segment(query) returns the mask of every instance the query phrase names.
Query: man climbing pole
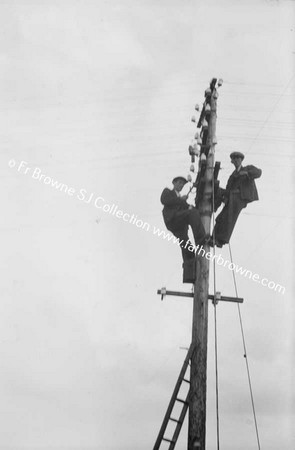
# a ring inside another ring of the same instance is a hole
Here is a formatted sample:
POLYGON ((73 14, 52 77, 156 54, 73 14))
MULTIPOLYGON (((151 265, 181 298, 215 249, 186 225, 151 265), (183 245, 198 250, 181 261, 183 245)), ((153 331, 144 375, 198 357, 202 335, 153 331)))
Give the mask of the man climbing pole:
POLYGON ((244 158, 244 154, 236 151, 230 154, 231 161, 236 168, 229 178, 225 190, 221 189, 223 201, 225 205, 216 219, 216 223, 212 237, 210 241, 210 245, 213 246, 213 238, 215 238, 215 245, 220 247, 229 242, 231 236, 236 222, 242 209, 246 207, 248 203, 258 200, 258 194, 254 179, 261 177, 262 171, 254 166, 250 165, 243 167, 242 162, 244 158))
POLYGON ((161 195, 161 202, 164 206, 163 211, 163 216, 166 227, 170 231, 179 239, 184 262, 195 257, 195 253, 188 249, 194 247, 188 237, 188 226, 191 226, 193 233, 196 247, 205 243, 205 232, 198 210, 187 202, 188 195, 181 195, 180 193, 187 181, 184 177, 178 176, 173 179, 172 182, 174 188, 172 190, 167 188, 164 189, 161 195))

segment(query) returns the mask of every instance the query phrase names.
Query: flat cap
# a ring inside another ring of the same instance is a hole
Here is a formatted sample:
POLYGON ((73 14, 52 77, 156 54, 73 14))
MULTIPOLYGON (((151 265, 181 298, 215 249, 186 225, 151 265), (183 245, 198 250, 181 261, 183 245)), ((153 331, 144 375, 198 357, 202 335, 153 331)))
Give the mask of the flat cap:
POLYGON ((187 179, 181 176, 178 176, 176 177, 172 180, 172 183, 174 183, 178 181, 183 181, 185 185, 188 181, 186 180, 187 179))
POLYGON ((236 151, 235 151, 231 153, 230 156, 231 159, 236 158, 242 158, 242 160, 243 160, 245 156, 244 155, 243 153, 236 151))

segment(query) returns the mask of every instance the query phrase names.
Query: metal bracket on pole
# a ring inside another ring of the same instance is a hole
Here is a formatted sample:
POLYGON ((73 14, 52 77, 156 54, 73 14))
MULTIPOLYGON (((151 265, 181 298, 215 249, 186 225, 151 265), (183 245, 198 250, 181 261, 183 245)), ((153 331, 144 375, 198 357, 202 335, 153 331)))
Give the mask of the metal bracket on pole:
MULTIPOLYGON (((245 299, 237 297, 221 296, 221 292, 216 292, 216 296, 208 294, 208 300, 212 300, 212 304, 216 304, 220 301, 232 302, 237 303, 243 303, 245 299)), ((182 297, 188 297, 193 298, 195 293, 189 292, 170 291, 165 289, 165 287, 162 288, 157 290, 157 294, 161 295, 161 300, 163 300, 166 295, 182 297)))
POLYGON ((215 305, 217 305, 219 301, 220 299, 221 301, 221 292, 217 291, 215 294, 213 301, 212 299, 212 304, 215 305))
POLYGON ((163 300, 166 295, 166 288, 165 287, 161 288, 161 290, 156 291, 161 294, 161 301, 163 301, 163 300))

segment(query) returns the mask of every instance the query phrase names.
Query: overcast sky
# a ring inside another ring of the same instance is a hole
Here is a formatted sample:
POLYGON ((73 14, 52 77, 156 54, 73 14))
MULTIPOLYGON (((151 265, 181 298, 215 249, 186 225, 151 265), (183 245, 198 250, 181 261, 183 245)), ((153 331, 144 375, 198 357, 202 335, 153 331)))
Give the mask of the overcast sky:
MULTIPOLYGON (((235 149, 246 153, 245 164, 254 164, 264 172, 257 182, 260 201, 249 205, 240 216, 231 241, 234 262, 285 287, 284 295, 236 274, 239 295, 245 299, 241 308, 262 450, 295 449, 294 422, 294 254, 294 71, 294 1, 270 0, 129 0, 89 1, 9 0, 0 2, 0 24, 1 206, 0 396, 1 400, 0 450, 150 450, 154 444, 185 355, 191 338, 192 300, 170 297, 161 302, 155 291, 165 285, 168 289, 190 291, 191 285, 183 285, 180 248, 152 234, 153 226, 164 229, 159 196, 175 175, 187 175, 190 164, 187 149, 196 131, 190 119, 212 77, 224 78, 218 101, 216 160, 221 161, 220 181, 223 187, 233 169, 228 154, 235 149), (138 217, 151 226, 148 232, 94 207, 96 199, 138 217), (71 187, 73 193, 61 192, 36 177, 38 173, 71 187), (21 160, 30 170, 18 170, 21 160)), ((236 304, 219 304, 217 310, 219 358, 220 448, 226 450, 255 450, 257 444, 236 304)), ((213 308, 209 303, 207 414, 207 450, 216 449, 213 308)), ((231 270, 217 266, 217 288, 225 295, 235 295, 231 270)), ((186 449, 187 426, 185 422, 177 448, 186 449)), ((218 253, 229 260, 229 250, 227 245, 218 253)))

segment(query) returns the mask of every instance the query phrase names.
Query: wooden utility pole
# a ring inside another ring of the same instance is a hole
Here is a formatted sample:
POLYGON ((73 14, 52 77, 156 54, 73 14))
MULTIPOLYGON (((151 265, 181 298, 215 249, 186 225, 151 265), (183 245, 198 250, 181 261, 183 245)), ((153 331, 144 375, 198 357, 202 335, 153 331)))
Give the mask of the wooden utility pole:
MULTIPOLYGON (((207 371, 207 354, 208 308, 209 270, 209 260, 200 252, 196 257, 196 277, 194 293, 193 318, 192 331, 192 345, 195 345, 195 350, 191 360, 190 390, 189 403, 189 419, 188 442, 188 450, 205 450, 206 424, 206 393, 207 371)), ((206 104, 210 106, 210 114, 208 122, 208 131, 205 135, 205 143, 203 131, 203 146, 207 147, 206 169, 204 174, 202 195, 199 204, 199 209, 206 234, 210 235, 210 225, 212 213, 212 203, 214 180, 213 172, 214 168, 214 157, 216 138, 216 108, 217 92, 215 87, 216 81, 211 83, 211 94, 207 95, 208 100, 206 104)), ((204 248, 205 252, 211 251, 207 244, 204 248)))

